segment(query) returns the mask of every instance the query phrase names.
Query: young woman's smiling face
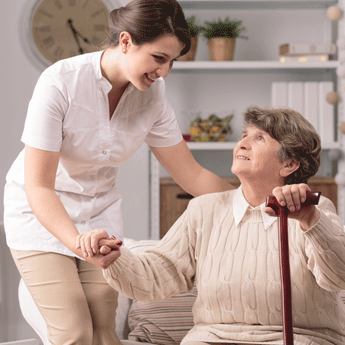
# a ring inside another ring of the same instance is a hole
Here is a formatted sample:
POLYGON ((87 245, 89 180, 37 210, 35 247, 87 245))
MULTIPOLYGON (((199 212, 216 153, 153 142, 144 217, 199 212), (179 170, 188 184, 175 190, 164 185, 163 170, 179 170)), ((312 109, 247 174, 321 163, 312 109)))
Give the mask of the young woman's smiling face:
POLYGON ((231 171, 240 178, 244 178, 248 181, 253 180, 258 180, 266 181, 271 179, 274 182, 278 181, 282 178, 280 172, 283 166, 283 162, 279 159, 278 154, 280 147, 280 143, 269 135, 268 133, 253 125, 249 125, 243 133, 241 139, 236 146, 233 153, 233 163, 231 171))
POLYGON ((176 36, 166 34, 158 38, 152 42, 137 46, 132 43, 129 46, 123 61, 123 69, 125 76, 128 80, 130 82, 141 91, 146 91, 156 79, 161 77, 164 78, 170 73, 174 62, 180 55, 184 45, 176 36))

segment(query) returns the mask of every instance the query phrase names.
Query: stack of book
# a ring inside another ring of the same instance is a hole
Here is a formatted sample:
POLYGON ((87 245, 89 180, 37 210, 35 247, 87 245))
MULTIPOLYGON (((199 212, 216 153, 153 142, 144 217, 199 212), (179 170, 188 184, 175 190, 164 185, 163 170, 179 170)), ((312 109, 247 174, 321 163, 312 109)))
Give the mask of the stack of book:
POLYGON ((334 90, 333 82, 328 81, 318 82, 311 81, 309 82, 273 82, 271 90, 271 103, 272 107, 288 107, 297 111, 307 119, 314 127, 321 137, 322 144, 331 144, 335 142, 335 106, 326 101, 326 97, 328 93, 334 90))
POLYGON ((336 44, 293 44, 284 44, 279 46, 279 53, 281 62, 297 62, 320 61, 326 61, 330 59, 330 56, 336 53, 336 44))

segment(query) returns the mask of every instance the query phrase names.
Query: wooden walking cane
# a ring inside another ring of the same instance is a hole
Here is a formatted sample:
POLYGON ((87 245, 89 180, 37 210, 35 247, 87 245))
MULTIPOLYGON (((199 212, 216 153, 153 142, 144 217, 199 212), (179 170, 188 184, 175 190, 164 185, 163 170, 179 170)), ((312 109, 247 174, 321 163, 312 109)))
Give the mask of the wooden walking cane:
MULTIPOLYGON (((289 212, 287 208, 280 205, 274 196, 268 196, 266 202, 266 206, 272 208, 276 213, 278 218, 279 240, 279 249, 281 288, 282 301, 283 333, 284 345, 293 345, 293 331, 292 318, 291 295, 291 288, 290 271, 289 256, 288 233, 288 214, 289 212)), ((307 192, 307 198, 304 204, 317 205, 321 194, 320 192, 307 192)))

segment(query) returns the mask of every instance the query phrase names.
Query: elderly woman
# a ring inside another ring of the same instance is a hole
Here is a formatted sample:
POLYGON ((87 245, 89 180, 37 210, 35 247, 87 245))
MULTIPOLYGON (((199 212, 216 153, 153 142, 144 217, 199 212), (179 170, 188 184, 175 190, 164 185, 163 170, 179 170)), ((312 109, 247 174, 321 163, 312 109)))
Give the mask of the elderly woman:
MULTIPOLYGON (((144 254, 134 255, 125 248, 121 248, 121 256, 109 267, 104 270, 104 276, 112 287, 131 298, 145 301, 162 300, 197 286, 198 294, 193 310, 195 325, 181 342, 185 345, 217 343, 242 344, 282 344, 282 321, 277 222, 272 209, 265 207, 266 196, 274 194, 281 205, 290 209, 289 230, 293 320, 295 345, 305 344, 314 345, 345 345, 345 310, 337 292, 345 287, 345 235, 343 226, 331 201, 322 196, 318 206, 303 205, 308 189, 307 180, 317 172, 320 164, 320 139, 312 126, 298 113, 290 109, 268 109, 250 108, 244 115, 244 129, 242 137, 234 150, 232 172, 240 178, 241 186, 236 190, 204 195, 191 200, 187 209, 157 246, 144 254)), ((100 230, 88 235, 80 235, 77 245, 87 252, 91 249, 98 253, 98 243, 109 245, 120 253, 118 241, 110 241, 106 233, 100 230)), ((106 246, 99 250, 106 252, 106 246)))

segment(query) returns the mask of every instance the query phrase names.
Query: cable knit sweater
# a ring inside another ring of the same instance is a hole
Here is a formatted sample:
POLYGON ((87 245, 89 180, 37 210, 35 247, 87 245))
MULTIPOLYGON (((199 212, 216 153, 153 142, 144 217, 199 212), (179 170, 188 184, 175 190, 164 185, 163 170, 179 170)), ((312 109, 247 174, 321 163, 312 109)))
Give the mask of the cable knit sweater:
MULTIPOLYGON (((125 248, 120 249, 122 254, 114 264, 104 271, 104 275, 110 285, 130 298, 145 301, 162 300, 192 288, 194 283, 197 285, 198 295, 193 310, 195 325, 183 339, 182 344, 192 341, 241 343, 252 344, 282 344, 281 286, 280 280, 277 221, 265 229, 260 207, 248 208, 240 223, 236 227, 233 211, 233 198, 236 191, 231 191, 205 195, 191 200, 187 209, 155 248, 139 255, 135 255, 125 248)), ((345 345, 345 308, 338 294, 339 290, 345 289, 345 235, 343 226, 330 200, 322 197, 318 207, 321 212, 321 217, 318 223, 306 232, 301 230, 297 221, 289 219, 289 237, 293 319, 295 344, 345 345)))

